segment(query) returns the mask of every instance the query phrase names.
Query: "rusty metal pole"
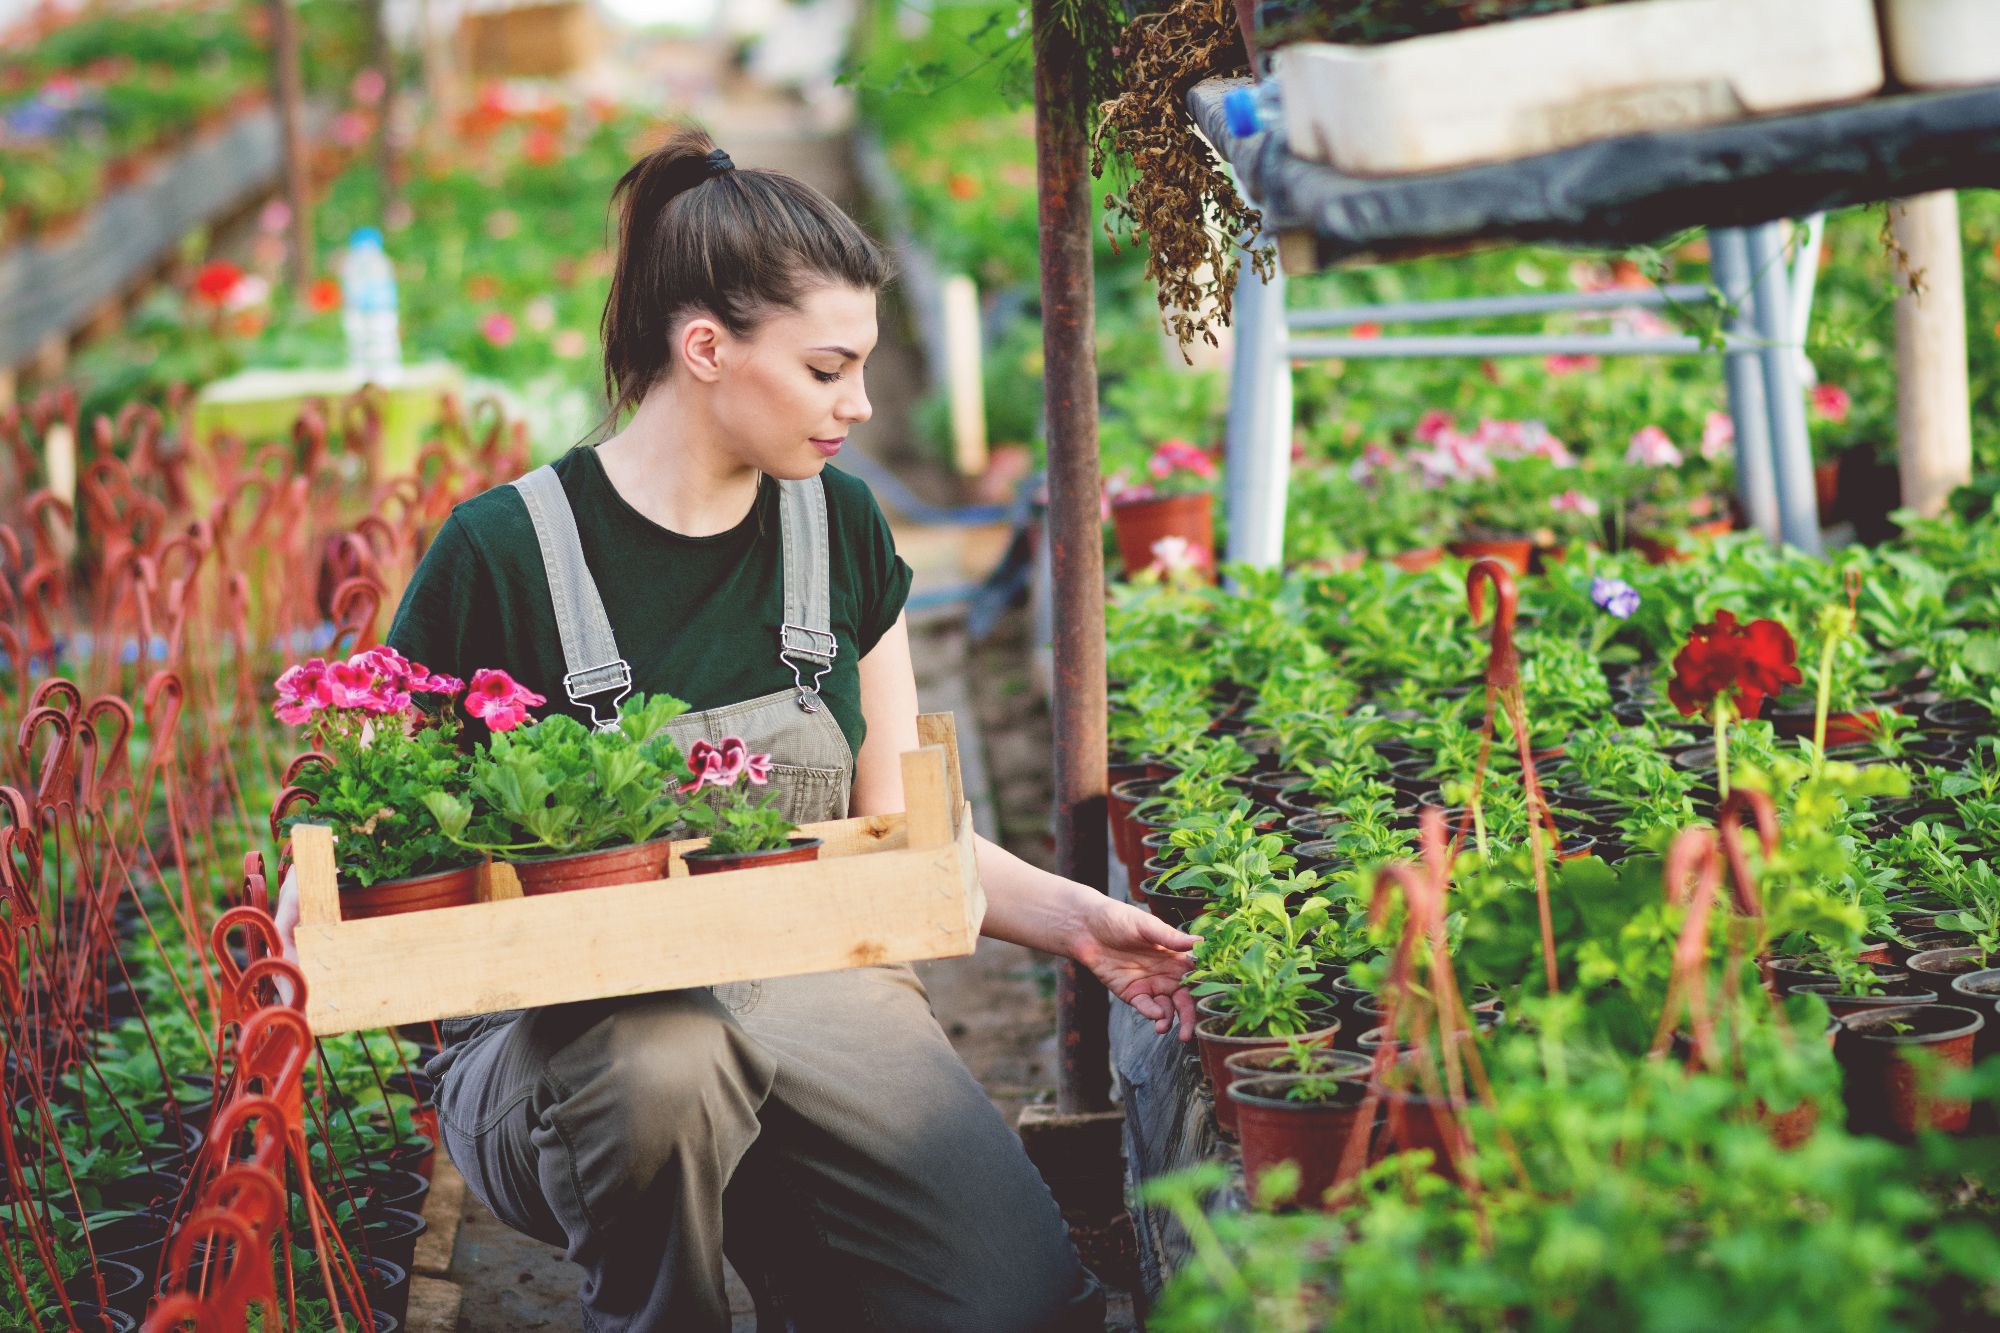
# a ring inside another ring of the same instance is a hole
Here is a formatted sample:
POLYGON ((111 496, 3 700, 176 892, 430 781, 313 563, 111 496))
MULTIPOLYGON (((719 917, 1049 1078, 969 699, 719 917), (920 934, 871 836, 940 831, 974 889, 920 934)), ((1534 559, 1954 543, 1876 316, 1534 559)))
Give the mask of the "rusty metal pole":
POLYGON ((286 199, 292 214, 291 274, 295 299, 301 299, 313 273, 315 241, 310 212, 309 176, 303 122, 303 97, 298 20, 288 0, 268 0, 278 116, 285 173, 286 199))
MULTIPOLYGON (((1060 874, 1102 892, 1106 887, 1106 688, 1103 571, 1094 338, 1093 240, 1087 129, 1088 79, 1082 50, 1058 17, 1061 0, 1034 0, 1035 94, 1048 492, 1047 514, 1053 585, 1053 716, 1056 855, 1060 874)), ((1109 995, 1088 970, 1069 960, 1057 961, 1057 1022, 1060 1053, 1057 1110, 1069 1115, 1106 1110, 1110 1107, 1108 1048, 1109 995)))

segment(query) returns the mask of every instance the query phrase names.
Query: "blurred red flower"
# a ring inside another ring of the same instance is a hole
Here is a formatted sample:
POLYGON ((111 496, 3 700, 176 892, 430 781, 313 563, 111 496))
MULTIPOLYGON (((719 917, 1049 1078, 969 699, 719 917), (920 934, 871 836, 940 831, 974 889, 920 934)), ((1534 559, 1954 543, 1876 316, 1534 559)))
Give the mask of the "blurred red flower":
POLYGON ((1839 386, 1824 383, 1814 387, 1811 396, 1813 406, 1818 415, 1827 421, 1837 424, 1845 422, 1851 407, 1851 395, 1839 386))
POLYGON ((196 274, 192 289, 196 299, 207 305, 220 307, 244 277, 243 271, 237 266, 225 260, 214 260, 204 265, 196 274))
POLYGON ((313 313, 329 313, 341 308, 343 297, 342 289, 338 280, 331 277, 322 277, 312 283, 307 292, 306 304, 313 313))
POLYGON ((1759 619, 1742 625, 1728 610, 1719 610, 1714 621, 1694 626, 1686 645, 1673 661, 1674 678, 1669 685, 1669 699, 1684 716, 1710 712, 1717 698, 1733 692, 1733 704, 1738 717, 1756 718, 1764 698, 1803 680, 1796 665, 1796 648, 1790 633, 1774 619, 1759 619))

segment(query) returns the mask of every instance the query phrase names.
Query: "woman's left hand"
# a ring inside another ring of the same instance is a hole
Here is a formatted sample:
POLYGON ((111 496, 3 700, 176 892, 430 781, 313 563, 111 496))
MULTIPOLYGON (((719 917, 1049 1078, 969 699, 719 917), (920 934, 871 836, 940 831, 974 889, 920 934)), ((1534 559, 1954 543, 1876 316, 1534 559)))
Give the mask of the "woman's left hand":
POLYGON ((1199 940, 1132 906, 1093 892, 1067 937, 1063 952, 1092 971, 1114 995, 1154 1022, 1157 1032, 1164 1033, 1178 1022, 1180 1041, 1191 1039, 1196 1019, 1194 998, 1182 981, 1194 964, 1190 952, 1199 940))

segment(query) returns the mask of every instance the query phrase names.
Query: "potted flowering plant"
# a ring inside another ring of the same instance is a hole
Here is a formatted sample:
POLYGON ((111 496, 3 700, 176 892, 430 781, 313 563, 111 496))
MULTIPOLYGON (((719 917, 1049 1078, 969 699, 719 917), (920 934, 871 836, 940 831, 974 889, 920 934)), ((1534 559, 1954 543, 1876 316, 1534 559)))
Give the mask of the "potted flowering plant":
POLYGON ((1147 480, 1134 480, 1122 469, 1105 481, 1106 502, 1116 530, 1120 555, 1128 577, 1166 562, 1212 572, 1214 561, 1213 491, 1219 472, 1209 455, 1184 440, 1170 439, 1156 445, 1146 464, 1147 480))
MULTIPOLYGON (((444 706, 467 691, 463 681, 433 673, 383 645, 332 663, 317 658, 288 668, 277 680, 276 716, 285 724, 306 727, 315 749, 291 765, 296 784, 282 790, 272 810, 274 832, 309 822, 333 827, 343 915, 352 919, 474 902, 477 855, 442 828, 429 801, 468 783, 468 761, 455 745, 457 723, 448 705, 428 711, 415 705, 416 696, 428 696, 444 706)), ((501 672, 481 671, 466 702, 468 710, 501 732, 517 724, 527 702, 543 702, 501 672)))
POLYGON ((718 745, 700 739, 691 747, 687 762, 695 775, 682 792, 698 797, 682 810, 683 821, 691 833, 708 836, 708 847, 684 855, 690 873, 698 874, 815 860, 823 839, 791 837, 798 827, 776 810, 774 792, 755 792, 769 783, 770 754, 751 754, 742 739, 728 736, 718 745))
POLYGON ((528 896, 664 878, 672 829, 684 812, 678 793, 687 771, 679 749, 664 729, 687 705, 667 695, 635 695, 622 703, 616 728, 595 733, 567 714, 557 714, 525 727, 500 729, 472 758, 465 795, 437 790, 425 798, 443 833, 465 849, 508 856, 528 896))
POLYGON ((1725 800, 1731 791, 1727 752, 1727 727, 1733 719, 1757 717, 1765 698, 1802 681, 1793 636, 1776 620, 1760 619, 1742 625, 1729 610, 1718 610, 1713 621, 1696 625, 1672 664, 1673 677, 1668 686, 1668 698, 1683 716, 1703 715, 1713 720, 1719 793, 1725 800))

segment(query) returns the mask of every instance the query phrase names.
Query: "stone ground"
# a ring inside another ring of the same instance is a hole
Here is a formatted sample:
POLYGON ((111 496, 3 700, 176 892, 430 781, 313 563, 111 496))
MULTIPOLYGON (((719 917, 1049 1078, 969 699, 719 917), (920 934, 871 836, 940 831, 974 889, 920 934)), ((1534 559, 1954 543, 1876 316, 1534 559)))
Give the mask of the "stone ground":
MULTIPOLYGON (((954 711, 960 719, 962 763, 979 830, 1034 864, 1050 867, 1049 711, 1033 684, 1028 614, 1016 610, 980 645, 969 644, 956 611, 912 614, 912 645, 923 708, 954 711)), ((1046 958, 1018 946, 983 939, 974 956, 918 964, 939 1021, 996 1106, 1012 1124, 1024 1106, 1054 1097, 1053 973, 1046 958)), ((581 1272, 550 1247, 514 1233, 468 1195, 445 1277, 463 1290, 455 1328, 480 1333, 582 1333, 576 1290, 581 1272)), ((775 167, 798 175, 848 205, 857 197, 845 138, 824 132, 794 103, 714 69, 700 51, 667 46, 649 66, 677 87, 686 87, 739 165, 775 167)), ((883 339, 867 370, 876 419, 855 431, 849 444, 894 467, 907 486, 932 503, 956 503, 956 480, 912 448, 908 411, 921 386, 921 363, 890 297, 884 303, 883 339)), ((924 529, 895 521, 899 549, 916 569, 918 591, 975 580, 999 558, 1006 530, 924 529)), ((737 1333, 756 1329, 749 1296, 731 1273, 737 1333)), ((1116 1294, 1106 1333, 1133 1328, 1129 1297, 1116 1294)))

